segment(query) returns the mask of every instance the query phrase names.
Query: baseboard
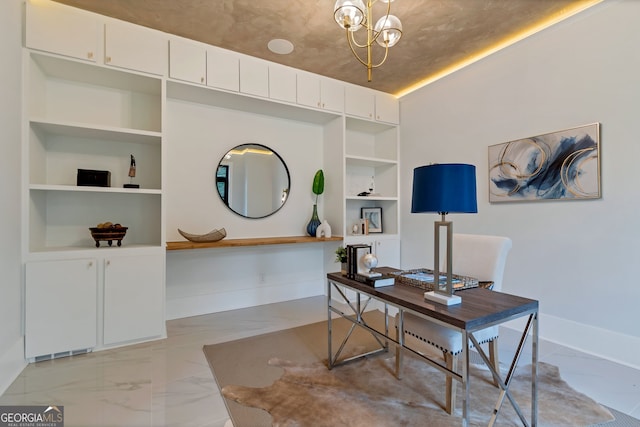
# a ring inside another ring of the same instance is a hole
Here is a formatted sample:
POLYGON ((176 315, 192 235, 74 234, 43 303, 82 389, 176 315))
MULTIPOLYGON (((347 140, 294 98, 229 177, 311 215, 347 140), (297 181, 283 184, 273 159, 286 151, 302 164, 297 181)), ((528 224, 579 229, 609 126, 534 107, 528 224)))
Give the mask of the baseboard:
POLYGON ((202 295, 196 295, 178 298, 167 299, 166 306, 166 319, 170 320, 225 311, 245 308, 315 296, 324 295, 326 285, 323 280, 313 280, 263 287, 242 289, 237 291, 218 292, 202 295))
POLYGON ((24 357, 24 337, 20 337, 4 354, 0 355, 0 395, 4 393, 27 365, 27 363, 24 357))
MULTIPOLYGON (((640 352, 640 338, 604 329, 541 313, 539 317, 539 339, 554 343, 636 369, 640 369, 640 365, 637 356, 640 352)), ((522 331, 526 323, 526 319, 521 318, 507 323, 503 326, 517 330, 522 331)))

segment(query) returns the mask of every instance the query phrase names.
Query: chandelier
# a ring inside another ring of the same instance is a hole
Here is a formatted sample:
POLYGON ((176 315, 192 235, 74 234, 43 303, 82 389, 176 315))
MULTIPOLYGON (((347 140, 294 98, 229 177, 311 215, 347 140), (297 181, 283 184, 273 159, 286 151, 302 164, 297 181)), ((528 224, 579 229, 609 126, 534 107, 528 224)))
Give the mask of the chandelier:
POLYGON ((387 3, 386 14, 379 19, 372 27, 372 7, 378 0, 337 0, 334 7, 334 17, 339 26, 346 30, 347 39, 352 52, 359 62, 367 67, 368 81, 372 81, 372 69, 380 66, 387 60, 388 49, 398 43, 402 35, 402 24, 396 16, 390 14, 390 3, 395 0, 379 0, 384 3, 387 3), (372 48, 375 41, 384 48, 384 55, 378 63, 374 64, 372 56, 372 48), (358 42, 355 37, 355 32, 365 27, 367 36, 365 40, 358 42), (362 58, 355 49, 366 49, 366 59, 362 58))

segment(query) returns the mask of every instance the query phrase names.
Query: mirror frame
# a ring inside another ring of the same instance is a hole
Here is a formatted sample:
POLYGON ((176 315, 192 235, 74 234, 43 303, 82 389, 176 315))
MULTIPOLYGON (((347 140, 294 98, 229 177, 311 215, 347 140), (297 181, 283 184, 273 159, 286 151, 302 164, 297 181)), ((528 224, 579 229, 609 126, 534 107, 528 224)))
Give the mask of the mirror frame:
POLYGON ((288 166, 282 157, 275 151, 271 148, 263 144, 257 143, 242 143, 227 150, 217 164, 214 172, 215 186, 215 192, 219 197, 224 206, 235 214, 243 218, 250 219, 262 219, 273 215, 281 209, 286 203, 291 192, 291 177, 288 166), (285 171, 288 183, 288 186, 286 190, 286 199, 280 204, 278 208, 267 214, 260 216, 247 216, 233 209, 224 199, 218 188, 218 178, 217 174, 220 167, 223 166, 223 162, 230 152, 245 146, 249 146, 258 147, 269 151, 275 155, 280 162, 285 171))

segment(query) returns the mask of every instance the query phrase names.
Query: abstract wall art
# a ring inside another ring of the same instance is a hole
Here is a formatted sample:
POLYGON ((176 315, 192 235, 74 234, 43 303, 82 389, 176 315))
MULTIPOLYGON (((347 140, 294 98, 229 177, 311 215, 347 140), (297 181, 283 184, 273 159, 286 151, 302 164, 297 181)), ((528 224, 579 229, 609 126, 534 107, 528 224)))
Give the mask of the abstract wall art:
POLYGON ((489 147, 489 202, 499 202, 592 199, 601 197, 600 174, 600 161, 599 122, 569 129, 494 145, 489 147))

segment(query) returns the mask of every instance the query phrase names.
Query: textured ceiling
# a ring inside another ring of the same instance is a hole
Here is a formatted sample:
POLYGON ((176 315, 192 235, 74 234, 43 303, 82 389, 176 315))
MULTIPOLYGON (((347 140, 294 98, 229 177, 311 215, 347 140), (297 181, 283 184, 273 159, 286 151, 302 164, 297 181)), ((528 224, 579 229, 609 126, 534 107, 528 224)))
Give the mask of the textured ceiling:
MULTIPOLYGON (((396 0, 391 5, 391 13, 400 18, 403 25, 403 36, 399 43, 391 49, 386 63, 374 70, 372 82, 367 82, 366 68, 354 58, 346 43, 345 33, 333 20, 333 0, 54 0, 62 3, 206 43, 341 80, 391 93, 397 93, 519 33, 524 29, 593 3, 593 0, 396 0), (294 51, 288 55, 274 54, 267 49, 268 41, 275 38, 289 39, 294 45, 294 51)), ((378 2, 374 6, 374 22, 386 9, 386 3, 378 2)), ((376 44, 374 55, 383 49, 376 44)))

